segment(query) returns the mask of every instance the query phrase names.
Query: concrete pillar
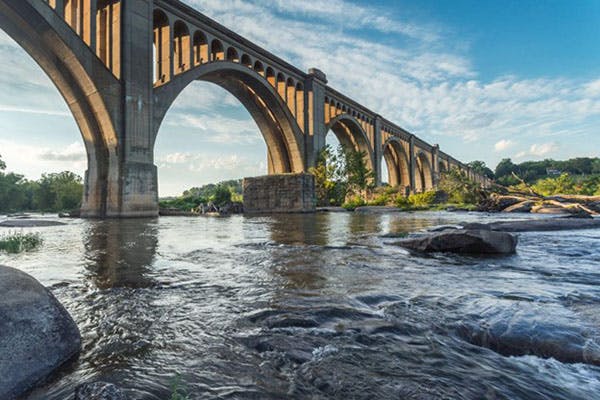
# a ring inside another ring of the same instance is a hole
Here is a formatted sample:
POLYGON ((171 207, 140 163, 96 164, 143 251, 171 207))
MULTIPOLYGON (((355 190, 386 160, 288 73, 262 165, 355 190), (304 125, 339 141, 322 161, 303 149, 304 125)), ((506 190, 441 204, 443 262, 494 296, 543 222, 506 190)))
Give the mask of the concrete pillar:
POLYGON ((378 188, 382 183, 382 151, 383 153, 382 144, 382 120, 381 116, 377 115, 374 121, 374 152, 375 184, 378 188))
POLYGON ((305 82, 306 97, 307 99, 305 118, 305 152, 306 156, 305 165, 306 170, 317 165, 316 164, 319 152, 325 147, 327 131, 325 121, 325 96, 327 81, 326 75, 321 71, 317 69, 309 69, 309 76, 305 82))
POLYGON ((409 157, 410 169, 409 173, 410 179, 410 189, 413 194, 416 190, 416 167, 415 138, 412 134, 409 141, 409 157))
POLYGON ((158 193, 157 172, 153 154, 154 142, 152 125, 153 75, 152 39, 153 25, 153 13, 152 0, 122 1, 121 19, 122 45, 121 59, 122 93, 121 97, 122 109, 120 124, 115 123, 119 132, 119 142, 118 146, 119 162, 117 168, 110 171, 109 184, 118 186, 118 195, 109 197, 107 204, 107 217, 142 217, 158 215, 158 193))
POLYGON ((432 173, 433 175, 432 180, 434 188, 438 189, 437 188, 440 182, 441 177, 439 165, 439 154, 440 148, 438 144, 437 144, 433 146, 432 153, 432 173))
POLYGON ((56 0, 55 4, 56 4, 55 12, 64 18, 64 0, 56 0))

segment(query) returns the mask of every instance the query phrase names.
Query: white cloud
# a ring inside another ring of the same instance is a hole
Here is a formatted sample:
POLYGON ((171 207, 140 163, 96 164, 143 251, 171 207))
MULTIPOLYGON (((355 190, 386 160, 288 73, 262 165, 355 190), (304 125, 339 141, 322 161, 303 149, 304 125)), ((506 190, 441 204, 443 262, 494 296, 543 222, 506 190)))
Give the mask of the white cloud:
POLYGON ((57 150, 52 150, 48 149, 44 150, 40 150, 39 157, 41 160, 52 161, 64 161, 79 162, 86 161, 87 159, 86 151, 82 142, 74 142, 65 148, 57 150))
POLYGON ((533 144, 530 149, 530 154, 534 156, 542 157, 555 152, 558 151, 559 147, 556 143, 546 143, 542 144, 533 144))
POLYGON ((516 143, 511 140, 505 139, 503 139, 499 141, 494 145, 495 152, 502 152, 514 146, 515 144, 516 143))

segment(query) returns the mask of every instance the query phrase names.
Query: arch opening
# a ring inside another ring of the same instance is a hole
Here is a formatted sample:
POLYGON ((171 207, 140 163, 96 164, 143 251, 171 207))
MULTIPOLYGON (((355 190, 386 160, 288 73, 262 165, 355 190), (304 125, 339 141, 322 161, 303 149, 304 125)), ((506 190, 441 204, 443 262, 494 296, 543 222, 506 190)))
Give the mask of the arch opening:
POLYGON ((399 139, 390 139, 384 144, 383 157, 386 164, 388 177, 388 184, 393 187, 406 188, 410 188, 410 163, 405 145, 399 139))
POLYGON ((417 169, 416 173, 417 177, 416 182, 416 192, 425 192, 434 189, 433 180, 433 174, 430 161, 424 152, 419 151, 416 158, 416 165, 417 169))
POLYGON ((195 80, 212 83, 224 89, 236 98, 250 115, 256 124, 266 146, 267 160, 265 165, 269 174, 297 173, 304 171, 304 159, 302 134, 293 115, 271 85, 258 73, 244 65, 227 61, 228 62, 207 64, 195 69, 197 73, 187 79, 173 81, 171 85, 178 85, 156 94, 160 100, 155 109, 155 134, 156 136, 166 114, 180 93, 195 80))
POLYGON ((153 14, 153 31, 154 59, 154 81, 155 85, 163 84, 169 81, 171 77, 170 54, 171 50, 170 31, 169 21, 167 15, 162 10, 155 10, 153 14))
POLYGON ((327 132, 333 132, 339 142, 344 149, 350 149, 354 151, 358 151, 364 153, 365 163, 368 169, 374 172, 374 155, 367 135, 358 121, 350 116, 345 114, 341 114, 331 120, 327 126, 327 132))
POLYGON ((96 54, 113 74, 120 79, 121 71, 121 4, 120 0, 98 0, 96 11, 96 54))
POLYGON ((212 41, 211 46, 211 61, 223 61, 225 58, 224 48, 222 43, 218 40, 216 39, 212 41))
POLYGON ((206 36, 203 32, 196 31, 193 38, 194 60, 194 66, 198 66, 205 63, 209 61, 208 42, 206 36))
POLYGON ((173 30, 173 70, 176 75, 180 74, 190 69, 191 65, 190 58, 191 54, 190 39, 190 34, 187 25, 182 21, 179 20, 175 22, 173 30))

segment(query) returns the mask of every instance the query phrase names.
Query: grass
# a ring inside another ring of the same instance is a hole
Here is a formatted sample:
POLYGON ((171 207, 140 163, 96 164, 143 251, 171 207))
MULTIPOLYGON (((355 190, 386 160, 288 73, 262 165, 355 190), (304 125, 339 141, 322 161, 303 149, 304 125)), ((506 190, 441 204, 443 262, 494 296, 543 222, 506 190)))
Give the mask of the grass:
POLYGON ((9 233, 0 237, 0 251, 4 251, 8 253, 15 254, 23 252, 28 252, 36 249, 42 245, 43 241, 41 237, 38 233, 26 233, 9 232, 9 233))

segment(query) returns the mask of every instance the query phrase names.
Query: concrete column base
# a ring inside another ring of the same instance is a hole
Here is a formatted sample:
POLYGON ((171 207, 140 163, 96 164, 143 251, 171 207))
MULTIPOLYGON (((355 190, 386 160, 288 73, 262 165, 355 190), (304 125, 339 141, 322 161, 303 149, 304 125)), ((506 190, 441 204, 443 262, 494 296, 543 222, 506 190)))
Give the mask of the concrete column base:
POLYGON ((243 183, 244 195, 244 209, 245 213, 255 214, 268 213, 310 213, 316 211, 315 181, 313 175, 303 173, 299 174, 292 174, 272 175, 260 177, 249 178, 245 178, 243 183))

